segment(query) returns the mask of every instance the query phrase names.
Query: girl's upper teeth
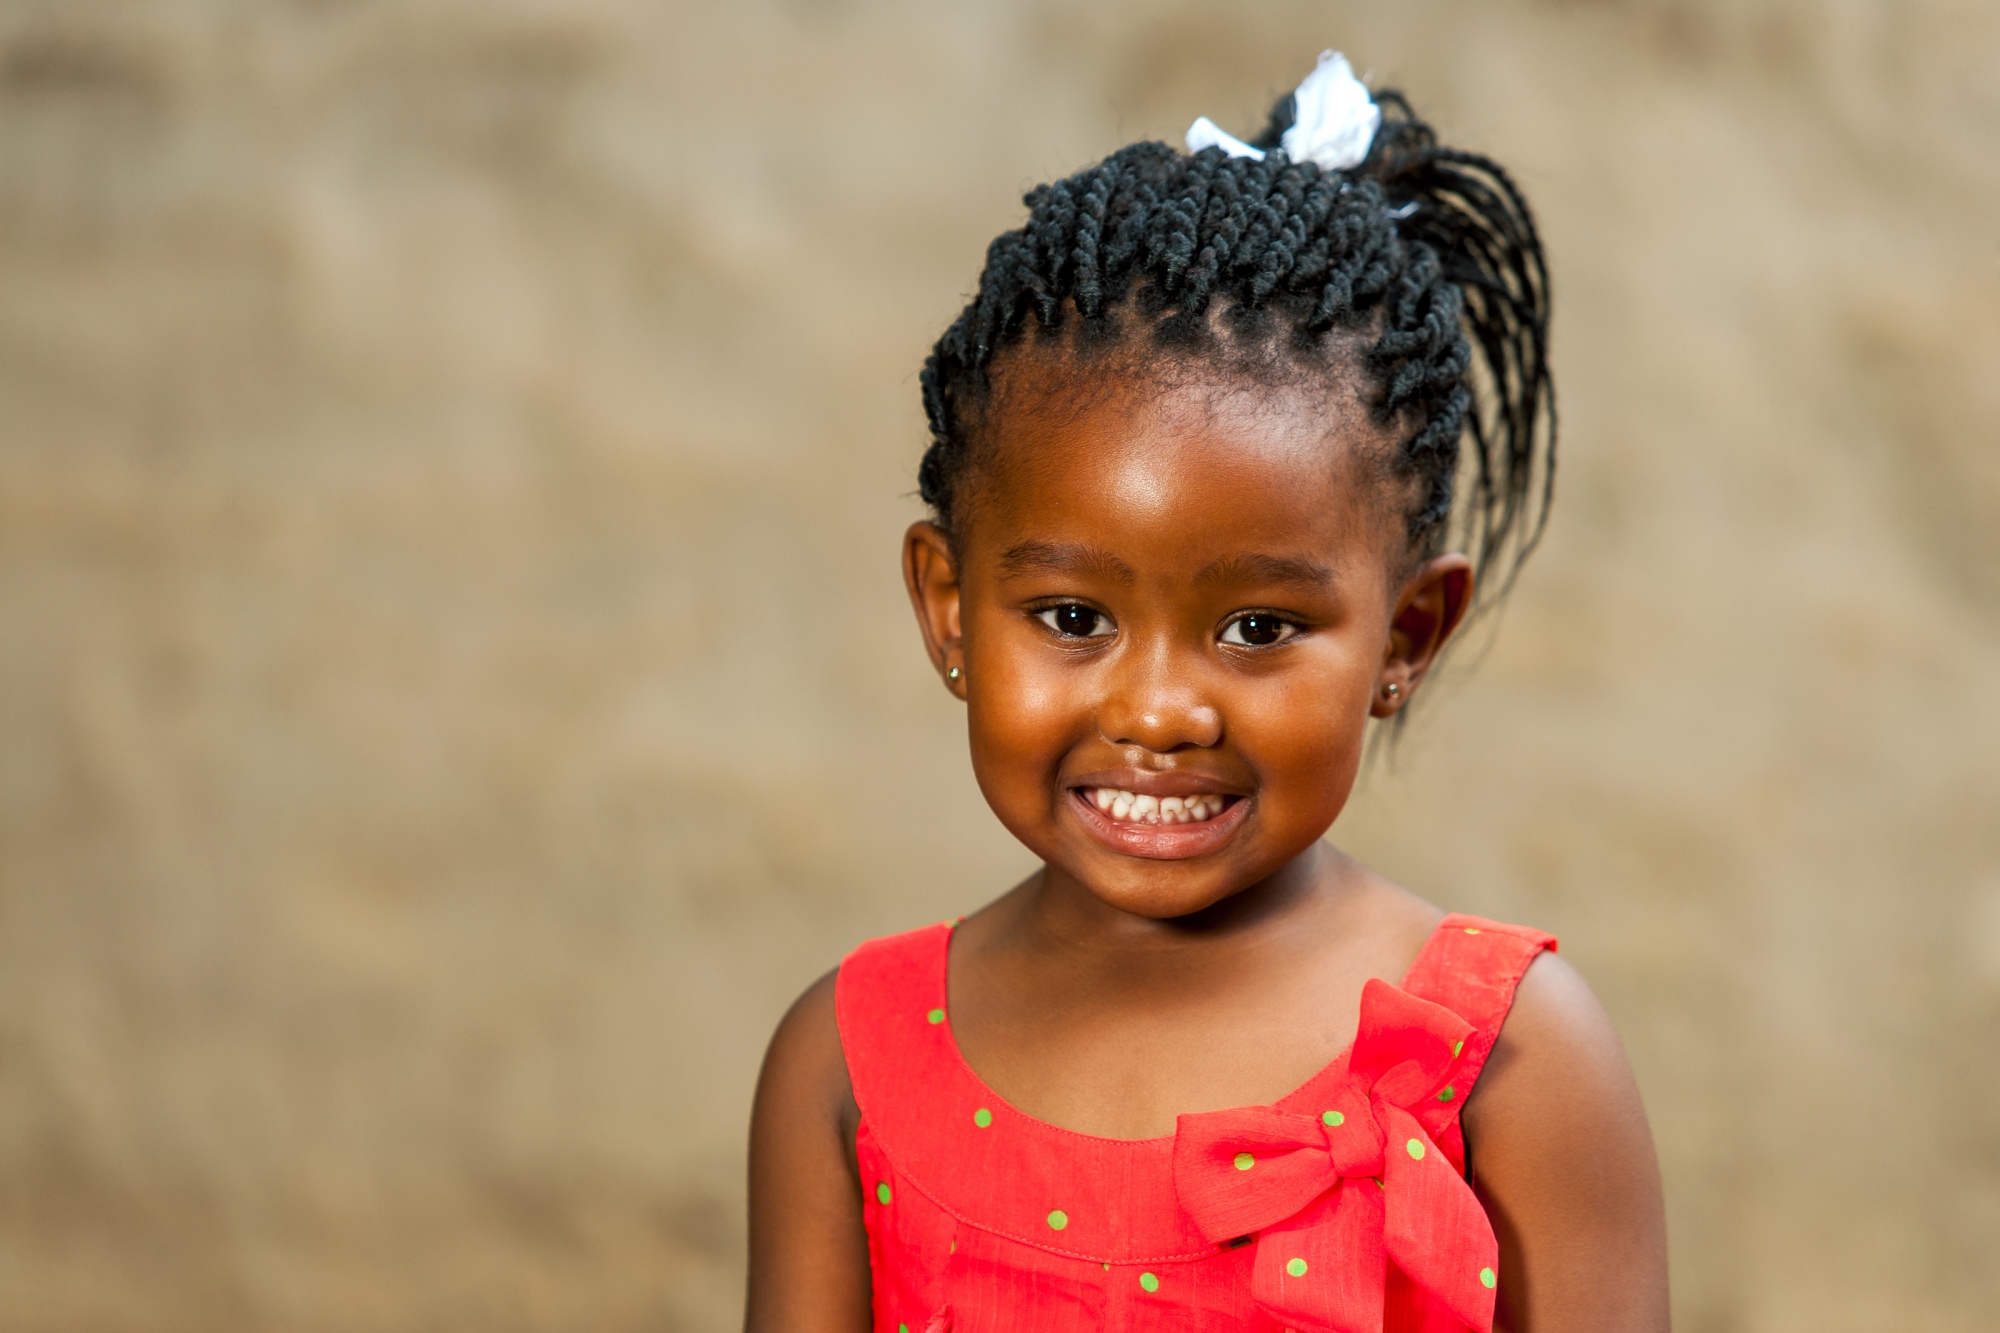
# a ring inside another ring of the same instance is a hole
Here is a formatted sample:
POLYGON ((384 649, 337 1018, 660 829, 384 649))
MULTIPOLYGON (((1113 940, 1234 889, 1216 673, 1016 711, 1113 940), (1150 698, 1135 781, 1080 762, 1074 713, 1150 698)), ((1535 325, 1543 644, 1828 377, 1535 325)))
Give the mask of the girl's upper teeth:
POLYGON ((1114 820, 1158 824, 1200 822, 1213 818, 1223 810, 1227 799, 1219 795, 1171 796, 1163 798, 1107 787, 1098 787, 1088 790, 1087 797, 1097 809, 1110 815, 1114 820))

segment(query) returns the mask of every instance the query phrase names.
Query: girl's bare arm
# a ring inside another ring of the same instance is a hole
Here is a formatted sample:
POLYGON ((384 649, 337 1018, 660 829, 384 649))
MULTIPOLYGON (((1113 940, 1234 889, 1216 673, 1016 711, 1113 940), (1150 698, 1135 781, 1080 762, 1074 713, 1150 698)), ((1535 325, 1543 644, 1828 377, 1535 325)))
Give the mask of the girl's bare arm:
POLYGON ((751 1127, 749 1209, 749 1273, 745 1333, 866 1333, 870 1326, 870 1277, 859 1184, 851 1152, 858 1120, 838 1035, 834 1004, 834 974, 829 973, 805 993, 782 1020, 769 1047, 757 1089, 751 1127))
POLYGON ((1583 979, 1556 955, 1544 954, 1525 975, 1500 1037, 1464 1113, 1474 1183, 1499 1235, 1500 1255, 1496 1333, 1666 1333, 1669 1323, 1664 1209, 1656 1157, 1635 1081, 1610 1020, 1583 979))

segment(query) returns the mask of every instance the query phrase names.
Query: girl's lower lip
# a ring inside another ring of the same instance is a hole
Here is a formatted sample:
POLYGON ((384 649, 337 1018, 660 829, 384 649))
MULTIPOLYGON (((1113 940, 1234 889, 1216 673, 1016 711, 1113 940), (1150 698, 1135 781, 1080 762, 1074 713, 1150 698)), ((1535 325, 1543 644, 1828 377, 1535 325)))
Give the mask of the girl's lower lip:
POLYGON ((1250 799, 1240 796, 1215 818, 1195 824, 1157 825, 1116 822, 1096 807, 1078 788, 1069 791, 1078 817, 1092 837, 1108 848, 1122 854, 1161 860, 1185 859, 1211 852, 1231 838, 1247 817, 1250 799))

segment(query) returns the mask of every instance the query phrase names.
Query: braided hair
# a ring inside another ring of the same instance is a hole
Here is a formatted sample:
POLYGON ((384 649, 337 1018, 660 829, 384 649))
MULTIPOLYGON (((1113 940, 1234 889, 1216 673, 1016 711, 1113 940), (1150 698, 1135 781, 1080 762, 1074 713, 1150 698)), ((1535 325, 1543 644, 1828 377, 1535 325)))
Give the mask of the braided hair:
POLYGON ((1292 95, 1280 100, 1254 146, 1267 150, 1261 161, 1209 148, 1188 156, 1160 142, 1136 142, 1082 172, 1027 193, 1028 222, 991 242, 976 295, 935 345, 920 379, 932 439, 919 468, 920 494, 955 542, 997 360, 1024 340, 1069 338, 1077 354, 1150 338, 1141 354, 1174 359, 1203 356, 1236 372, 1267 373, 1281 360, 1358 370, 1378 425, 1395 438, 1388 472, 1406 483, 1405 529, 1414 557, 1437 553, 1450 535, 1459 472, 1469 485, 1456 525, 1484 589, 1489 568, 1502 568, 1502 593, 1543 532, 1553 485, 1555 410, 1547 353, 1548 281, 1542 249, 1528 206, 1507 173, 1489 158, 1444 147, 1399 92, 1374 93, 1383 118, 1365 160, 1347 172, 1289 160, 1278 143, 1295 116, 1292 95), (1461 443, 1469 435, 1472 457, 1461 469, 1461 443))

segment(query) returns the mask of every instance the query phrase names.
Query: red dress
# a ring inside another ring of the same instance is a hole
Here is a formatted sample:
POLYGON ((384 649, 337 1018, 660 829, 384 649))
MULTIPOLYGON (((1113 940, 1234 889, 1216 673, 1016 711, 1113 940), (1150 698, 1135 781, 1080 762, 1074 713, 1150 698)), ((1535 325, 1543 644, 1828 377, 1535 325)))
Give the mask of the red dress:
POLYGON ((1459 1109, 1479 1074, 1529 963, 1556 942, 1543 932, 1452 914, 1435 929, 1399 987, 1373 979, 1365 987, 1355 1042, 1302 1087, 1271 1105, 1180 1116, 1173 1137, 1112 1140, 1060 1129, 1013 1110, 962 1059, 947 1019, 946 968, 951 926, 939 925, 864 944, 842 963, 836 989, 839 1031, 861 1118, 856 1142, 873 1281, 874 1333, 1066 1333, 1124 1329, 1274 1333, 1441 1333, 1490 1329, 1498 1254, 1491 1226, 1465 1179, 1459 1109))

